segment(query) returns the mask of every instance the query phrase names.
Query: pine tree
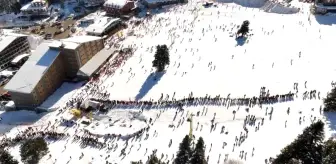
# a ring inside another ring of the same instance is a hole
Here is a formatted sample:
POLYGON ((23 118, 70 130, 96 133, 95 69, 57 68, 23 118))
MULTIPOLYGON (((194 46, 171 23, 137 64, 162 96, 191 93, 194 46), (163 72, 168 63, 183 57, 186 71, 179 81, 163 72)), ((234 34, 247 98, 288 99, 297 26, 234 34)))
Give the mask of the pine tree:
POLYGON ((302 164, 302 162, 303 161, 293 158, 289 160, 291 161, 288 162, 288 164, 302 164))
POLYGON ((247 20, 245 20, 242 24, 240 28, 237 33, 237 35, 242 34, 240 35, 244 37, 249 31, 249 26, 250 22, 247 20))
POLYGON ((153 155, 150 155, 150 157, 148 161, 147 160, 146 164, 165 164, 165 163, 158 159, 156 155, 155 154, 151 154, 153 155))
POLYGON ((4 150, 0 150, 0 164, 19 164, 17 160, 15 160, 11 154, 4 150))
POLYGON ((30 139, 21 145, 20 150, 20 154, 22 162, 26 164, 37 164, 40 159, 45 155, 46 155, 48 151, 48 147, 47 144, 43 138, 39 137, 39 138, 30 139))
POLYGON ((152 61, 153 67, 157 68, 158 73, 159 72, 162 72, 167 64, 168 66, 170 62, 169 55, 169 51, 167 46, 165 45, 158 45, 156 48, 156 54, 155 52, 153 63, 152 61))
POLYGON ((13 10, 12 11, 13 7, 12 9, 13 4, 14 4, 18 1, 14 0, 1 0, 0 11, 0 13, 5 12, 12 12, 13 10))
POLYGON ((323 146, 323 162, 321 163, 325 164, 334 163, 332 164, 336 163, 336 141, 335 141, 331 139, 330 139, 326 141, 323 146))
POLYGON ((324 107, 325 105, 324 111, 336 111, 336 88, 333 88, 330 93, 329 92, 327 96, 324 100, 324 107))
POLYGON ((188 135, 186 135, 183 140, 182 143, 180 143, 179 149, 177 153, 177 155, 175 159, 175 164, 187 164, 188 160, 189 161, 191 154, 191 148, 190 143, 191 141, 188 135))
POLYGON ((204 141, 202 137, 200 137, 197 142, 196 146, 191 158, 190 163, 191 164, 206 164, 205 154, 205 150, 204 141))
POLYGON ((302 161, 302 163, 319 164, 321 164, 322 160, 322 148, 324 136, 324 123, 320 120, 305 129, 302 134, 297 137, 293 142, 284 148, 281 152, 282 153, 278 155, 273 162, 273 164, 282 164, 289 163, 289 161, 293 158, 302 161))

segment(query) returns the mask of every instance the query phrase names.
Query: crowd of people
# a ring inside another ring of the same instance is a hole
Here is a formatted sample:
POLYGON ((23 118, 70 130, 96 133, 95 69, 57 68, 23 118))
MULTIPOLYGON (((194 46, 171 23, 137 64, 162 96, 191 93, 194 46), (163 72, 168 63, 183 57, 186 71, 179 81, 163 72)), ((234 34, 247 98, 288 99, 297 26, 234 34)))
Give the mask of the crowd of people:
POLYGON ((175 100, 157 101, 137 101, 115 100, 108 100, 95 98, 91 98, 91 100, 103 103, 105 106, 114 107, 119 108, 117 107, 148 108, 155 108, 159 107, 164 108, 173 108, 183 106, 202 106, 206 105, 227 106, 227 107, 234 106, 252 106, 266 104, 272 104, 280 102, 285 102, 294 100, 294 93, 290 93, 286 94, 263 97, 256 97, 249 98, 245 97, 241 98, 230 98, 229 95, 226 97, 222 97, 218 96, 212 97, 209 94, 204 97, 191 97, 178 100, 174 99, 175 100))
MULTIPOLYGON (((165 109, 167 108, 176 109, 175 117, 171 124, 174 129, 179 128, 185 123, 191 120, 189 111, 185 112, 183 109, 189 106, 223 106, 228 108, 234 106, 244 106, 247 113, 249 113, 249 108, 258 106, 265 111, 265 116, 261 118, 251 114, 246 116, 240 133, 233 138, 233 142, 229 142, 230 138, 224 142, 221 149, 225 149, 229 143, 233 143, 232 153, 238 150, 247 139, 250 133, 258 132, 268 120, 272 120, 273 107, 267 108, 263 108, 263 104, 269 106, 278 103, 292 101, 298 96, 298 89, 297 84, 294 84, 294 93, 270 94, 265 87, 261 87, 260 94, 252 97, 243 96, 238 98, 232 98, 230 94, 226 96, 216 95, 218 96, 207 95, 200 97, 193 96, 192 92, 187 96, 181 99, 176 99, 174 94, 161 94, 161 97, 156 100, 118 100, 110 99, 110 92, 106 89, 114 86, 114 83, 105 84, 106 77, 114 75, 119 68, 120 74, 128 73, 129 77, 127 82, 135 76, 134 68, 123 68, 126 61, 134 55, 135 51, 144 47, 144 43, 134 44, 125 49, 121 48, 118 40, 115 44, 113 38, 106 43, 111 47, 116 48, 120 48, 113 60, 109 60, 100 70, 97 75, 90 80, 80 91, 77 96, 70 99, 63 108, 59 109, 62 113, 74 107, 78 108, 88 97, 92 100, 101 103, 98 109, 129 108, 138 109, 141 113, 145 109, 156 108, 165 109)), ((171 14, 183 13, 191 11, 191 21, 180 17, 167 17, 167 18, 152 16, 145 18, 131 26, 132 31, 141 31, 134 34, 138 39, 148 36, 154 36, 160 33, 159 28, 174 24, 175 28, 169 30, 166 39, 172 42, 167 44, 171 52, 178 52, 176 45, 181 44, 186 42, 190 43, 193 39, 200 40, 211 32, 216 29, 232 35, 240 24, 232 24, 210 25, 204 27, 200 36, 183 39, 176 31, 183 30, 183 34, 194 35, 196 26, 200 16, 206 17, 207 13, 202 12, 195 6, 189 10, 176 10, 172 8, 167 11, 171 14), (152 25, 153 21, 157 22, 152 25)), ((148 148, 140 143, 136 143, 135 141, 157 137, 159 132, 155 130, 151 131, 149 130, 161 116, 164 110, 160 110, 160 113, 146 121, 147 127, 127 136, 123 136, 117 132, 106 132, 106 135, 97 135, 85 130, 83 135, 77 132, 72 136, 74 142, 78 142, 81 146, 85 147, 90 146, 105 151, 116 150, 121 147, 121 156, 127 156, 126 148, 128 148, 130 153, 134 144, 139 144, 138 151, 142 146, 146 150, 144 155, 148 155, 147 152, 148 148), (126 145, 121 145, 115 142, 120 139, 124 140, 126 145), (134 138, 134 143, 128 145, 134 138)), ((39 137, 43 137, 55 140, 71 137, 69 133, 44 130, 32 128, 19 133, 15 138, 3 138, 0 142, 0 148, 14 145, 30 138, 39 137)), ((201 122, 195 117, 197 124, 196 131, 209 130, 211 134, 219 131, 215 129, 220 122, 216 117, 216 112, 213 117, 208 123, 201 122)), ((320 98, 320 92, 314 90, 304 92, 303 99, 313 99, 320 98)), ((253 157, 255 153, 255 147, 251 150, 239 150, 239 158, 246 161, 249 153, 253 157)), ((200 62, 203 54, 199 53, 199 48, 185 48, 183 53, 191 51, 190 55, 195 56, 200 62)), ((197 111, 196 117, 200 118, 207 116, 208 108, 203 108, 203 112, 197 111)), ((211 13, 211 16, 218 17, 222 16, 233 17, 228 13, 224 13, 218 12, 211 13)), ((230 129, 223 125, 220 130, 220 135, 228 135, 230 129)), ((215 62, 210 61, 207 68, 211 71, 217 70, 215 62)), ((70 127, 74 122, 61 119, 60 122, 67 127, 70 127)), ((184 63, 177 60, 170 67, 180 68, 184 63)), ((264 35, 269 35, 273 34, 274 30, 268 31, 262 28, 264 35)), ((147 47, 146 52, 153 53, 155 45, 151 47, 147 47)), ((168 159, 168 153, 162 153, 160 158, 168 159)), ((213 35, 213 42, 218 42, 220 37, 213 35)), ((175 75, 179 72, 183 76, 188 73, 185 71, 176 71, 175 75)), ((236 120, 236 110, 232 112, 233 120, 236 120)), ((208 151, 212 151, 212 143, 207 145, 208 151)), ((230 153, 226 153, 224 161, 228 160, 230 153)), ((174 154, 171 155, 168 161, 174 161, 174 154)), ((169 138, 168 147, 173 143, 172 138, 169 138)), ((141 55, 139 64, 143 66, 142 57, 141 55)), ((146 73, 150 71, 142 66, 146 73)), ((272 159, 265 159, 266 164, 272 159)), ((192 64, 191 69, 195 66, 196 62, 192 64)), ((107 158, 111 156, 109 154, 105 159, 108 164, 107 158)), ((219 154, 218 160, 220 162, 221 154, 219 154)), ((258 66, 253 64, 252 69, 258 66)), ((180 60, 181 55, 177 56, 180 60)), ((287 120, 284 125, 287 126, 287 120)), ((209 155, 206 160, 209 161, 209 155)), ((84 156, 83 152, 80 157, 84 156)))
POLYGON ((14 138, 5 136, 4 135, 0 142, 0 148, 11 147, 26 141, 29 139, 31 139, 41 137, 51 140, 59 140, 64 139, 68 137, 70 137, 69 133, 63 133, 52 131, 45 131, 40 129, 29 127, 27 129, 23 131, 18 133, 14 138))

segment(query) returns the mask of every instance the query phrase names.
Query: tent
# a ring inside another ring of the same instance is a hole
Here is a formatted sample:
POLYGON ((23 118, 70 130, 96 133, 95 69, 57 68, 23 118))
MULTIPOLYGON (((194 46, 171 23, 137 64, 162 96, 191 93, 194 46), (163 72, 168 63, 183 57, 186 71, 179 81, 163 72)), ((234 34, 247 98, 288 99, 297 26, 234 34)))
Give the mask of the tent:
POLYGON ((70 111, 76 118, 77 116, 77 118, 81 116, 81 111, 77 109, 73 109, 70 111))

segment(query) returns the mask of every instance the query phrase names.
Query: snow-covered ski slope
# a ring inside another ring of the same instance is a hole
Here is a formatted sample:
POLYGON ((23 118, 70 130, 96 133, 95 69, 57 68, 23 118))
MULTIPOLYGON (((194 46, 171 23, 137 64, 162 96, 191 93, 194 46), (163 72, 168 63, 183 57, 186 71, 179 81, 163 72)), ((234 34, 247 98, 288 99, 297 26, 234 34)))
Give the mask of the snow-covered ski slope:
MULTIPOLYGON (((282 148, 291 142, 307 126, 311 123, 311 118, 317 117, 326 121, 327 138, 331 136, 335 125, 334 120, 327 120, 333 116, 320 115, 319 111, 322 101, 317 98, 310 100, 303 100, 303 92, 314 90, 320 93, 322 99, 330 89, 335 72, 334 38, 336 34, 336 29, 334 25, 336 18, 328 18, 331 22, 326 21, 327 17, 321 17, 317 20, 308 14, 309 7, 303 4, 300 13, 288 15, 282 15, 263 12, 256 8, 247 8, 231 4, 218 4, 218 7, 203 8, 200 2, 193 1, 186 5, 169 8, 153 15, 151 19, 145 19, 143 24, 133 29, 136 35, 142 37, 130 36, 120 43, 126 47, 132 45, 135 50, 134 54, 118 68, 108 67, 115 70, 114 75, 103 76, 98 83, 101 91, 110 93, 110 99, 119 100, 158 100, 163 92, 164 99, 167 93, 171 97, 175 91, 175 99, 181 99, 188 96, 191 91, 194 97, 203 97, 207 94, 213 97, 219 95, 226 97, 229 93, 231 98, 237 98, 259 96, 261 87, 265 87, 271 95, 295 92, 293 88, 294 83, 298 83, 298 93, 292 101, 252 107, 246 112, 247 106, 234 106, 230 107, 222 106, 202 106, 184 107, 184 113, 178 113, 173 122, 176 109, 157 108, 145 110, 139 114, 139 108, 120 108, 111 110, 107 114, 94 116, 95 120, 89 127, 78 127, 66 128, 62 126, 57 126, 57 131, 69 133, 71 137, 67 140, 50 142, 49 147, 52 157, 46 156, 39 162, 43 164, 55 163, 60 164, 83 164, 87 163, 100 164, 107 163, 127 164, 131 161, 140 160, 145 161, 152 150, 157 149, 158 158, 163 152, 165 161, 172 160, 183 137, 189 133, 189 124, 186 120, 190 113, 202 113, 203 107, 208 108, 208 114, 193 118, 193 133, 197 139, 200 135, 205 139, 206 147, 206 156, 209 156, 209 164, 224 163, 225 154, 234 159, 239 159, 239 154, 243 149, 247 154, 247 158, 242 160, 245 164, 261 164, 267 158, 276 156, 282 148), (127 156, 120 156, 121 151, 126 145, 124 140, 114 141, 106 140, 108 145, 113 146, 113 150, 91 148, 91 147, 82 148, 78 142, 73 142, 73 135, 83 135, 82 128, 100 135, 111 133, 124 135, 132 133, 148 125, 142 120, 151 118, 155 121, 148 132, 149 138, 145 141, 145 134, 139 139, 130 139, 125 152, 127 156), (155 82, 150 74, 155 71, 151 68, 156 44, 166 44, 170 47, 170 65, 166 69, 166 73, 155 82), (247 126, 249 132, 248 139, 233 150, 235 139, 243 131, 243 121, 248 114, 256 116, 256 124, 265 118, 264 125, 256 132, 254 126, 247 126), (250 21, 251 35, 245 43, 237 43, 234 36, 237 28, 245 19, 250 21), (210 132, 211 120, 215 115, 216 131, 210 132), (169 128, 170 123, 176 126, 183 116, 185 121, 177 128, 169 128), (274 112, 271 120, 265 115, 273 106, 274 112), (222 126, 225 126, 225 134, 220 134, 222 126), (167 147, 171 138, 173 142, 171 147, 167 147), (299 117, 305 118, 300 126, 299 117), (232 112, 237 111, 234 121, 232 112), (287 116, 287 110, 290 106, 290 114, 287 116), (254 156, 250 155, 254 146, 254 156), (223 148, 223 141, 228 144, 223 148), (82 151, 85 156, 80 159, 82 151), (110 126, 113 121, 114 125, 110 126)), ((55 119, 66 118, 72 115, 67 112, 58 115, 56 111, 42 117, 34 127, 43 130, 49 121, 54 125, 55 119)), ((21 126, 12 129, 6 136, 12 136, 27 126, 21 126)), ((20 159, 18 146, 10 149, 15 158, 20 159)), ((79 90, 74 96, 87 96, 79 90)), ((88 97, 98 97, 96 94, 88 97)))

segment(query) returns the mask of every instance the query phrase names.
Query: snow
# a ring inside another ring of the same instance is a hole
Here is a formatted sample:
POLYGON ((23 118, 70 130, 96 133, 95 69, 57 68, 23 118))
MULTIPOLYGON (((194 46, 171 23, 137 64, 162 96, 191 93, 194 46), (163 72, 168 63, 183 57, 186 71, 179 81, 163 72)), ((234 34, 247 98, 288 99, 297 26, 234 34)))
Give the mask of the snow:
POLYGON ((262 7, 266 2, 266 0, 216 0, 217 2, 230 3, 234 3, 242 6, 251 7, 262 7))
POLYGON ((47 9, 47 6, 44 1, 33 1, 29 3, 28 3, 23 6, 22 5, 21 11, 30 10, 43 9, 47 9), (35 3, 39 5, 34 5, 35 3))
POLYGON ((43 40, 43 37, 36 35, 29 35, 28 37, 28 41, 31 49, 34 50, 38 47, 37 46, 41 44, 43 40))
POLYGON ((58 108, 63 105, 64 105, 64 103, 68 101, 68 99, 72 97, 76 92, 83 84, 84 83, 71 83, 65 82, 50 96, 41 104, 39 108, 44 109, 50 110, 54 110, 58 108))
POLYGON ((108 27, 111 27, 111 25, 116 23, 117 22, 121 20, 119 18, 103 17, 101 18, 96 20, 95 23, 94 23, 90 25, 86 28, 86 32, 94 34, 98 34, 99 35, 103 34, 104 31, 109 30, 108 27))
POLYGON ((0 72, 0 75, 2 76, 9 77, 7 76, 12 76, 13 75, 13 71, 4 70, 0 72))
MULTIPOLYGON (((91 92, 84 88, 94 89, 98 88, 103 92, 109 93, 109 99, 120 100, 158 100, 163 92, 164 99, 168 93, 171 97, 175 91, 175 99, 181 99, 188 96, 192 92, 194 97, 202 97, 206 95, 226 97, 237 98, 259 96, 261 87, 265 86, 271 95, 294 93, 293 84, 298 82, 298 92, 292 101, 249 107, 249 113, 245 110, 248 106, 226 106, 206 105, 184 106, 184 113, 178 113, 174 122, 176 109, 157 107, 149 109, 145 108, 143 113, 139 112, 142 107, 129 105, 120 105, 105 113, 93 113, 93 121, 88 127, 79 123, 85 118, 74 119, 80 126, 66 127, 54 119, 71 117, 69 110, 51 112, 40 119, 37 123, 31 124, 42 128, 49 121, 57 126, 57 131, 68 133, 72 136, 69 140, 62 140, 48 143, 52 157, 46 156, 39 162, 45 164, 54 163, 58 164, 97 163, 103 163, 107 160, 111 163, 126 164, 131 161, 140 160, 145 161, 152 150, 158 149, 157 155, 167 154, 169 158, 163 157, 165 161, 172 160, 183 137, 189 133, 189 124, 186 120, 189 114, 208 109, 207 114, 193 117, 193 133, 196 138, 202 136, 206 144, 206 154, 209 158, 209 164, 217 163, 219 154, 223 162, 225 154, 229 154, 229 158, 237 159, 241 150, 248 152, 247 161, 243 160, 244 164, 262 164, 266 158, 275 157, 285 145, 289 144, 303 129, 311 124, 313 118, 322 119, 326 124, 326 138, 335 136, 336 124, 336 115, 332 113, 319 114, 319 110, 322 104, 322 99, 331 88, 330 84, 335 78, 329 75, 335 74, 336 67, 334 63, 336 57, 333 53, 333 40, 336 35, 335 22, 329 22, 333 17, 314 17, 309 15, 309 6, 295 2, 293 6, 300 8, 300 12, 289 14, 266 13, 258 8, 247 8, 231 3, 217 3, 218 7, 202 8, 203 1, 192 1, 185 5, 180 5, 153 12, 151 19, 142 18, 143 22, 139 27, 133 27, 134 36, 128 36, 121 42, 111 44, 119 44, 124 47, 133 46, 134 54, 129 57, 122 55, 113 58, 118 61, 124 57, 129 59, 116 64, 121 68, 115 68, 110 65, 106 67, 115 74, 102 74, 96 88, 89 84, 60 99, 56 93, 45 102, 59 100, 57 107, 63 109, 66 103, 74 98, 84 99, 92 97, 100 98, 101 94, 91 92), (97 149, 90 146, 82 147, 79 142, 72 142, 73 135, 83 136, 83 129, 102 137, 98 138, 102 143, 108 134, 121 134, 121 139, 112 141, 107 138, 107 143, 115 145, 119 144, 117 150, 97 149), (172 45, 170 49, 170 63, 164 74, 153 76, 152 62, 155 48, 158 44, 172 45), (246 126, 249 130, 249 136, 243 144, 232 152, 235 136, 239 136, 242 131, 243 121, 248 114, 255 115, 257 124, 262 118, 266 119, 264 124, 257 133, 254 126, 246 126), (125 157, 119 155, 129 136, 147 126, 143 119, 153 118, 154 123, 148 131, 149 139, 145 141, 144 136, 139 140, 129 139, 125 157), (243 43, 233 37, 238 27, 245 19, 250 21, 251 36, 243 43), (303 92, 314 90, 321 93, 321 99, 303 99, 303 92), (216 130, 210 133, 210 120, 214 118, 215 113, 216 130), (185 121, 177 128, 169 128, 169 125, 177 125, 184 117, 185 121), (271 121, 266 113, 273 107, 274 108, 271 121), (228 134, 220 134, 220 130, 223 125, 228 134), (168 147, 169 139, 173 139, 172 146, 168 147), (299 117, 304 118, 303 123, 299 125, 299 117), (254 157, 251 156, 253 146, 255 148, 254 157), (223 142, 227 142, 227 147, 222 148, 223 142), (84 157, 79 159, 80 154, 84 152, 84 157), (290 114, 285 113, 290 106, 290 114), (237 111, 233 120, 233 111, 237 111), (197 127, 197 123, 204 128, 197 127), (153 135, 155 130, 158 135, 153 135)), ((8 134, 16 134, 28 126, 11 127, 13 129, 8 134)), ((10 149, 16 159, 20 159, 18 146, 10 149)), ((7 119, 5 124, 11 124, 11 120, 14 114, 10 114, 7 119)), ((257 1, 251 6, 258 6, 261 1, 257 1)), ((132 28, 131 23, 127 28, 132 28)))
POLYGON ((147 126, 147 124, 143 121, 150 119, 145 116, 137 111, 127 111, 120 109, 122 110, 114 110, 107 113, 108 114, 94 116, 95 120, 92 124, 97 126, 87 127, 86 130, 87 130, 94 134, 103 135, 107 134, 107 132, 118 132, 115 134, 121 134, 119 135, 126 136, 131 135, 135 133, 140 129, 148 127, 147 126), (113 123, 110 122, 109 119, 113 119, 113 123), (131 128, 129 126, 132 125, 137 125, 131 128))

